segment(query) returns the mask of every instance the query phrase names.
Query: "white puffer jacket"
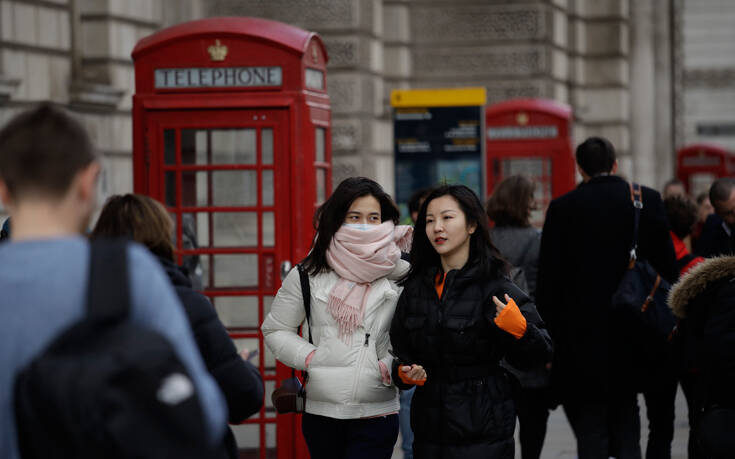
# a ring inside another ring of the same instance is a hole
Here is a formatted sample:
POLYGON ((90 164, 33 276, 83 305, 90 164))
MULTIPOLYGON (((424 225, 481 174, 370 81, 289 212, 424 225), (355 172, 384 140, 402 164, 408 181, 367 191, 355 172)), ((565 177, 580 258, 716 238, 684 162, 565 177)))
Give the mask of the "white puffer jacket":
POLYGON ((278 360, 290 367, 300 370, 304 370, 306 357, 316 348, 308 369, 306 412, 339 419, 354 419, 382 415, 399 411, 398 392, 395 385, 383 383, 378 361, 382 361, 390 372, 393 359, 389 353, 390 345, 389 331, 399 295, 403 289, 395 283, 410 269, 407 262, 399 260, 393 272, 389 275, 373 282, 370 287, 362 326, 357 328, 349 344, 345 344, 338 336, 338 325, 327 309, 328 294, 338 280, 337 274, 332 271, 309 277, 311 293, 311 330, 314 346, 297 334, 298 326, 305 320, 305 314, 298 270, 293 268, 284 281, 261 328, 267 345, 278 360))

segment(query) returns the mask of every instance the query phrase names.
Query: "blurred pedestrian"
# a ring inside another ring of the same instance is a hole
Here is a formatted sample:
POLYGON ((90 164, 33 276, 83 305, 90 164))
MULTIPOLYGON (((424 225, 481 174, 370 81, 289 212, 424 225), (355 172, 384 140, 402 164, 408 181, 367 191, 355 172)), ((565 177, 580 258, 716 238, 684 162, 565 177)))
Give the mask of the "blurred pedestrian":
POLYGON ((735 236, 732 232, 735 228, 735 178, 731 177, 718 178, 711 186, 709 193, 709 199, 715 211, 706 220, 696 246, 696 254, 706 258, 721 255, 731 255, 735 253, 735 236))
POLYGON ((680 319, 680 336, 684 349, 686 369, 692 377, 687 397, 690 421, 689 457, 693 459, 717 459, 732 458, 735 450, 735 394, 735 291, 735 256, 725 256, 707 260, 693 268, 670 290, 669 303, 673 311, 680 319))
POLYGON ((707 218, 714 213, 714 209, 709 199, 709 192, 702 192, 696 197, 697 213, 697 221, 691 233, 691 243, 688 248, 690 252, 696 252, 697 243, 707 218))
POLYGON ((683 183, 679 179, 673 178, 666 182, 663 188, 662 195, 663 200, 664 199, 675 196, 687 198, 686 190, 683 183))
POLYGON ((396 283, 408 270, 408 263, 401 259, 401 248, 407 249, 410 243, 411 227, 397 226, 399 211, 390 196, 374 180, 354 176, 341 182, 326 202, 319 207, 314 218, 317 233, 309 253, 301 263, 308 274, 311 294, 311 310, 304 338, 296 332, 306 317, 298 269, 293 269, 284 281, 261 328, 268 346, 278 360, 290 367, 308 371, 305 412, 302 418, 302 431, 312 458, 391 458, 398 434, 398 392, 389 372, 393 360, 388 331, 402 287, 396 283))
MULTIPOLYGON (((534 197, 535 183, 521 174, 504 178, 495 188, 486 205, 487 215, 495 225, 490 230, 490 238, 503 256, 513 267, 521 268, 529 295, 533 300, 535 294, 541 236, 541 232, 530 225, 530 216, 536 205, 534 197)), ((517 411, 520 427, 519 436, 522 459, 539 459, 543 446, 549 413, 547 391, 549 380, 549 361, 531 370, 525 371, 516 369, 509 364, 503 363, 520 381, 522 389, 517 402, 517 411)))
MULTIPOLYGON (((208 371, 215 379, 226 400, 230 424, 238 424, 261 409, 263 402, 263 381, 257 369, 241 357, 207 297, 192 289, 192 284, 185 271, 174 263, 174 247, 172 242, 173 224, 167 211, 158 201, 143 195, 128 194, 112 196, 108 199, 91 234, 91 238, 128 238, 148 248, 164 269, 183 306, 200 352, 208 371)), ((232 459, 239 457, 233 432, 229 429, 225 441, 229 455, 232 459)))
MULTIPOLYGON (((542 237, 536 297, 540 313, 547 323, 555 344, 551 380, 553 395, 563 406, 577 440, 577 453, 580 459, 607 457, 612 454, 621 459, 641 457, 639 438, 640 434, 637 400, 641 369, 635 365, 640 353, 626 332, 626 324, 611 320, 611 299, 628 265, 634 227, 634 209, 630 184, 615 174, 617 167, 615 149, 608 139, 592 136, 580 144, 575 151, 578 170, 584 181, 576 189, 552 201, 547 211, 542 237)), ((678 275, 674 251, 661 199, 658 191, 641 186, 643 208, 640 213, 637 254, 648 261, 666 279, 673 283, 678 275)))
POLYGON ((418 385, 413 399, 411 417, 414 436, 414 458, 485 458, 510 459, 514 457, 515 403, 516 379, 498 364, 503 357, 518 368, 530 368, 548 361, 551 353, 551 341, 529 297, 508 279, 508 265, 491 242, 485 212, 477 196, 466 185, 440 186, 429 194, 419 211, 411 254, 411 265, 391 328, 391 341, 399 362, 392 372, 400 387, 418 385))
MULTIPOLYGON (((128 268, 121 280, 129 297, 127 324, 150 330, 146 343, 151 343, 153 334, 169 343, 187 374, 154 374, 144 366, 138 369, 153 387, 137 387, 137 395, 121 390, 114 392, 117 398, 96 392, 97 406, 78 406, 73 403, 90 403, 84 389, 101 387, 94 379, 100 374, 79 374, 77 379, 70 378, 69 364, 51 391, 40 394, 47 416, 69 416, 73 422, 56 422, 47 430, 16 424, 16 416, 29 410, 14 411, 16 377, 41 355, 60 336, 88 316, 88 298, 94 290, 90 288, 91 245, 84 235, 96 205, 97 181, 100 169, 99 159, 84 128, 72 117, 51 105, 45 104, 14 117, 0 132, 0 197, 12 220, 11 242, 0 244, 0 417, 0 458, 19 459, 21 444, 47 449, 44 457, 100 457, 100 450, 114 449, 115 456, 135 452, 136 457, 151 457, 159 445, 149 441, 175 438, 175 442, 192 455, 199 446, 195 438, 179 438, 185 427, 193 426, 211 448, 219 448, 226 426, 226 408, 220 391, 205 369, 178 300, 163 271, 147 250, 134 243, 124 246, 128 268), (167 418, 177 405, 191 407, 198 416, 173 423, 167 418), (126 424, 132 412, 155 412, 143 426, 126 424), (161 400, 157 406, 131 407, 129 401, 138 401, 161 400), (177 382, 176 388, 164 384, 169 380, 177 382), (68 397, 70 409, 60 405, 68 397), (132 436, 141 440, 133 445, 129 440, 132 436), (175 395, 175 401, 162 400, 175 395)), ((133 381, 139 381, 139 374, 125 374, 133 381)), ((110 382, 118 390, 123 383, 110 382)), ((103 345, 112 340, 98 339, 103 345)))

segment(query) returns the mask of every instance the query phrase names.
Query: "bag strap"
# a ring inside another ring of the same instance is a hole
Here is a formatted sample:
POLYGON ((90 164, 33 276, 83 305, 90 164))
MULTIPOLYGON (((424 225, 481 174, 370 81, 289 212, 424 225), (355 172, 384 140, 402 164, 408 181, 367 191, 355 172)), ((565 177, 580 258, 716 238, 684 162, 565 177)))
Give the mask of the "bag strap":
POLYGON ((310 326, 310 302, 311 304, 310 287, 308 274, 300 263, 297 267, 299 273, 303 300, 305 312, 306 321, 309 334, 309 340, 310 344, 313 344, 310 326))
POLYGON ((89 283, 87 291, 87 312, 89 319, 99 324, 113 322, 127 317, 130 309, 130 297, 128 275, 127 244, 124 240, 97 239, 90 242, 90 250, 89 283))
POLYGON ((634 209, 634 216, 633 237, 630 252, 630 257, 628 269, 632 269, 637 259, 637 248, 639 228, 641 209, 643 208, 642 197, 642 191, 640 185, 632 181, 629 185, 631 195, 631 199, 634 209))
MULTIPOLYGON (((313 345, 312 335, 310 325, 310 312, 311 300, 309 279, 308 274, 302 264, 298 264, 297 269, 299 273, 301 289, 305 312, 306 323, 308 331, 308 335, 309 343, 313 345)), ((308 376, 306 371, 302 371, 302 377, 305 382, 308 376)), ((295 369, 292 368, 292 377, 295 377, 295 369)))

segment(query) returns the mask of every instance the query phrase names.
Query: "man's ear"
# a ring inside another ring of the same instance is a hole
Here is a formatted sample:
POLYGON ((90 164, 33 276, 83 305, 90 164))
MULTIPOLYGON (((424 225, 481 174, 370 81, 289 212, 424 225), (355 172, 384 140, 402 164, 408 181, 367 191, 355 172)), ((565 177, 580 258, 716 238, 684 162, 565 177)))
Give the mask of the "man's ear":
POLYGON ((97 181, 100 170, 100 165, 98 161, 94 161, 79 172, 77 177, 78 185, 78 195, 81 200, 86 201, 95 200, 97 189, 97 181))
POLYGON ((0 200, 4 206, 9 210, 12 206, 12 202, 9 191, 5 182, 0 178, 0 200))
POLYGON ((616 159, 613 164, 611 171, 611 174, 615 174, 617 171, 618 167, 618 163, 617 159, 616 159))

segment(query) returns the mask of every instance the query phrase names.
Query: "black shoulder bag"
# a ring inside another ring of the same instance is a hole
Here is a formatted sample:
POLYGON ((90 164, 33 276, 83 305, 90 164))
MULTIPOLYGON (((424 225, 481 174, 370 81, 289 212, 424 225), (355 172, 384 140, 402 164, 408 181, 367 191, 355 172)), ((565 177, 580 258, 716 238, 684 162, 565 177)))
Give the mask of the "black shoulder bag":
POLYGON ((634 219, 633 238, 630 253, 629 265, 611 299, 612 312, 625 324, 631 327, 631 332, 636 333, 642 338, 642 342, 652 346, 663 345, 670 341, 672 333, 676 324, 676 319, 667 303, 667 298, 670 285, 653 268, 648 262, 637 257, 637 247, 640 216, 643 206, 641 188, 639 184, 633 182, 630 186, 632 200, 634 208, 634 219))
MULTIPOLYGON (((294 369, 292 369, 292 377, 282 381, 279 387, 275 389, 271 396, 272 403, 278 414, 290 413, 292 412, 299 413, 304 412, 305 408, 306 395, 304 387, 297 376, 294 369)), ((310 290, 308 274, 300 263, 297 267, 299 273, 307 327, 309 332, 309 342, 313 344, 310 326, 310 290)), ((306 383, 307 373, 303 371, 302 376, 305 384, 306 383)))

